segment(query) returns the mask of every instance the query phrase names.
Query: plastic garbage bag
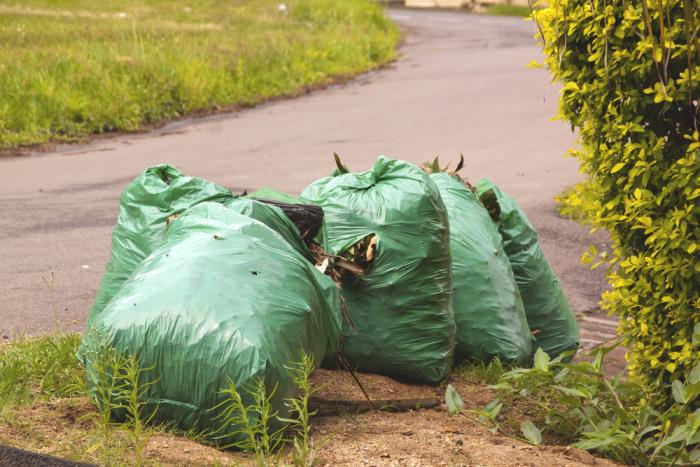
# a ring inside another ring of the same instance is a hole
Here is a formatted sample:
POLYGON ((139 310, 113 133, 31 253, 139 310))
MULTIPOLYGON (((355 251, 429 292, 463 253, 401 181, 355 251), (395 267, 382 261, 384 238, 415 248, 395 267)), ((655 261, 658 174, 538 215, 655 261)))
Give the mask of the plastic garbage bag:
POLYGON ((566 351, 579 349, 579 335, 578 326, 557 278, 546 259, 538 241, 537 233, 524 212, 513 198, 508 195, 487 179, 481 179, 476 187, 482 200, 497 222, 504 244, 505 251, 509 258, 523 301, 528 322, 535 337, 535 348, 541 348, 553 358, 566 351))
POLYGON ((448 375, 453 359, 455 325, 453 317, 450 271, 449 229, 446 211, 436 186, 419 168, 407 162, 380 157, 370 171, 359 173, 341 173, 316 181, 303 191, 301 198, 324 208, 323 249, 334 255, 342 255, 365 239, 374 236, 374 250, 362 275, 344 274, 341 289, 354 324, 343 322, 342 351, 351 363, 364 371, 375 372, 407 380, 436 384, 448 375))
POLYGON ((522 302, 508 258, 503 249, 503 241, 496 226, 476 195, 459 179, 447 173, 436 173, 429 176, 437 186, 447 210, 450 224, 450 242, 452 258, 452 276, 454 315, 457 329, 455 355, 456 359, 474 359, 487 362, 497 357, 502 361, 524 364, 529 361, 532 350, 532 336, 529 329, 522 302))
POLYGON ((164 164, 147 169, 125 188, 120 197, 120 206, 119 215, 112 237, 112 254, 99 288, 95 301, 88 318, 88 326, 92 324, 139 263, 145 259, 162 239, 168 223, 168 219, 192 206, 205 201, 223 201, 231 199, 232 195, 230 190, 224 187, 200 178, 186 176, 170 165, 164 164))
POLYGON ((335 283, 320 272, 278 232, 294 226, 282 216, 277 221, 290 224, 273 229, 261 222, 218 203, 206 202, 189 209, 170 223, 161 242, 134 270, 132 274, 86 332, 79 354, 87 368, 89 385, 94 394, 98 380, 96 367, 100 360, 99 349, 106 344, 122 355, 137 355, 146 381, 153 381, 144 394, 144 414, 156 413, 154 422, 170 423, 183 430, 193 429, 216 440, 238 427, 224 427, 215 408, 225 399, 221 392, 230 377, 239 390, 263 377, 269 390, 277 387, 272 406, 283 417, 290 415, 283 399, 295 396, 297 390, 284 367, 299 360, 300 350, 310 354, 318 363, 338 346, 340 335, 339 292, 335 283))

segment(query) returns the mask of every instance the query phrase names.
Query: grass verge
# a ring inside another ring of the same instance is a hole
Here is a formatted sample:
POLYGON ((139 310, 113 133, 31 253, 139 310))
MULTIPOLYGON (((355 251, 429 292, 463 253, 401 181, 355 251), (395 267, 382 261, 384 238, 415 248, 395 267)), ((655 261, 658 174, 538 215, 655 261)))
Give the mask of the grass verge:
POLYGON ((0 0, 0 150, 50 142, 79 140, 93 134, 115 131, 132 131, 148 125, 189 114, 212 112, 231 107, 252 105, 273 97, 295 94, 311 86, 327 84, 334 79, 366 71, 391 60, 400 37, 398 29, 386 16, 379 5, 369 0, 287 0, 283 9, 279 0, 240 0, 224 3, 214 0, 109 0, 97 3, 87 0, 26 0, 20 3, 0 0))
POLYGON ((496 16, 510 16, 521 17, 525 18, 529 17, 531 11, 529 6, 516 5, 502 4, 494 4, 492 5, 488 5, 486 9, 486 14, 496 16))
POLYGON ((48 400, 53 398, 77 396, 84 393, 85 372, 76 359, 75 354, 81 338, 78 333, 59 336, 44 336, 37 338, 23 338, 0 346, 0 415, 7 407, 19 406, 41 400, 48 400))

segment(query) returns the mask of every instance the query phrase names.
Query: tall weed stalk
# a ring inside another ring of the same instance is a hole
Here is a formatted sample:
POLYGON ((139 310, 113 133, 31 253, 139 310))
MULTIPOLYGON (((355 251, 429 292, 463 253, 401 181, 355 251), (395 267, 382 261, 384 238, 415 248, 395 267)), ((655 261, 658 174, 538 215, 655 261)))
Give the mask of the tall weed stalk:
POLYGON ((245 385, 239 390, 232 379, 228 379, 227 387, 219 392, 226 398, 212 410, 221 412, 217 417, 221 423, 217 438, 225 443, 224 448, 234 447, 255 453, 257 466, 264 466, 277 463, 280 448, 285 445, 291 443, 291 461, 296 466, 303 467, 313 465, 314 455, 310 434, 311 418, 316 414, 309 409, 312 395, 319 390, 311 385, 310 379, 315 367, 313 356, 302 351, 299 360, 285 367, 289 377, 297 388, 299 395, 283 400, 290 417, 281 417, 274 408, 272 402, 278 388, 277 384, 268 393, 263 377, 257 377, 251 384, 245 385), (250 405, 245 400, 251 400, 250 405))
POLYGON ((315 368, 313 356, 302 351, 299 361, 287 367, 290 376, 299 390, 299 395, 295 398, 289 398, 284 402, 295 418, 279 418, 283 422, 288 423, 294 432, 292 452, 292 460, 295 466, 302 467, 313 465, 314 453, 310 438, 310 419, 317 413, 310 410, 310 399, 319 388, 313 388, 309 380, 315 368))
POLYGON ((226 398, 211 411, 221 411, 217 418, 222 422, 215 438, 223 442, 222 449, 235 448, 255 452, 256 464, 260 467, 273 463, 274 455, 285 441, 284 434, 284 427, 275 429, 271 426, 277 418, 278 412, 272 407, 272 400, 277 390, 277 386, 268 392, 263 377, 257 377, 254 382, 243 387, 243 391, 253 403, 247 405, 243 399, 233 380, 229 378, 226 387, 219 392, 226 398))
POLYGON ((138 356, 132 355, 127 356, 120 353, 113 347, 109 346, 104 339, 92 339, 98 343, 85 352, 93 385, 93 394, 98 410, 97 421, 103 440, 92 449, 101 449, 105 462, 110 463, 109 454, 114 445, 114 428, 117 427, 129 437, 135 457, 135 465, 140 466, 144 464, 144 452, 151 434, 147 426, 156 416, 158 408, 154 408, 150 413, 146 413, 148 389, 159 380, 146 380, 145 374, 153 371, 156 367, 141 368, 138 356), (117 424, 113 421, 114 415, 119 413, 124 414, 125 421, 121 424, 117 424))

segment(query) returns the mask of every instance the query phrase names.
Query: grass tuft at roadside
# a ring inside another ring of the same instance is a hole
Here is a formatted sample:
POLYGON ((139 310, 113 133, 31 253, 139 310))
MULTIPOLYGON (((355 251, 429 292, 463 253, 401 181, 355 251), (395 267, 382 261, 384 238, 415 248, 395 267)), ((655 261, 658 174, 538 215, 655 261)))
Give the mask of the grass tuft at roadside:
POLYGON ((37 401, 55 398, 76 396, 84 393, 84 370, 75 357, 75 353, 81 340, 80 334, 67 334, 62 336, 48 335, 36 338, 25 337, 0 346, 0 415, 8 406, 19 406, 37 401))
POLYGON ((496 16, 510 16, 527 18, 530 17, 531 11, 529 6, 507 4, 505 3, 500 3, 496 4, 488 5, 486 9, 486 14, 496 16))

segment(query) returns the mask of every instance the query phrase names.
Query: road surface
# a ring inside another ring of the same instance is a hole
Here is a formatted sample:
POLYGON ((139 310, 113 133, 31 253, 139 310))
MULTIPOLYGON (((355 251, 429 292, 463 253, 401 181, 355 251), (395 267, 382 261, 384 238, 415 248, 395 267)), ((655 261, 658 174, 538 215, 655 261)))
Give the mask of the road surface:
POLYGON ((544 251, 563 282, 565 291, 575 311, 595 310, 605 283, 601 273, 588 271, 578 260, 591 240, 586 229, 557 216, 553 196, 580 179, 576 160, 562 157, 576 140, 567 123, 550 120, 556 114, 558 89, 547 71, 527 68, 529 61, 541 59, 541 52, 532 40, 533 24, 514 18, 502 18, 433 11, 391 10, 391 14, 407 34, 398 60, 390 67, 298 99, 279 101, 231 114, 177 122, 147 134, 119 136, 85 145, 60 147, 52 152, 0 159, 0 338, 55 329, 82 329, 110 253, 112 228, 118 212, 118 195, 125 185, 146 167, 163 162, 172 163, 187 174, 208 178, 238 191, 268 186, 295 193, 334 168, 331 154, 337 151, 352 170, 366 170, 379 153, 419 163, 440 154, 445 161, 464 155, 467 162, 463 174, 474 180, 486 175, 518 199, 539 231, 544 251))

